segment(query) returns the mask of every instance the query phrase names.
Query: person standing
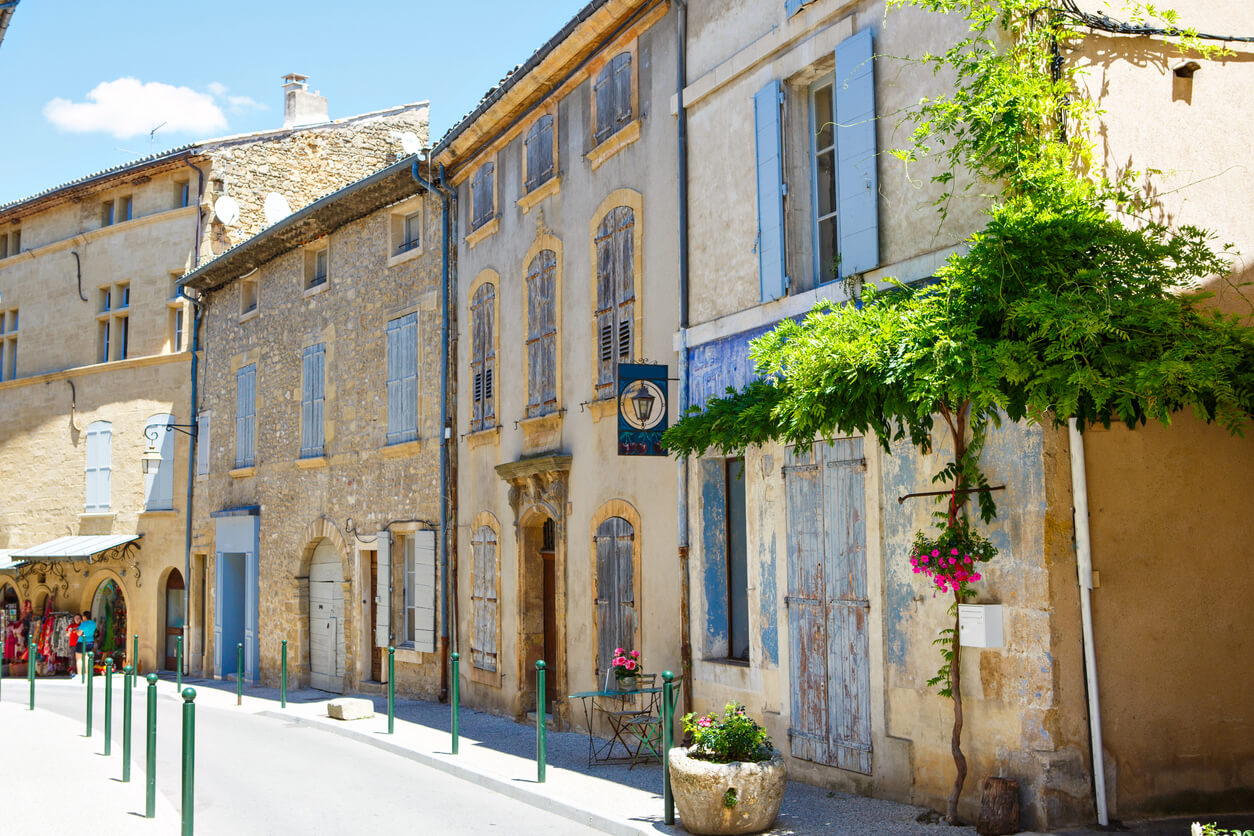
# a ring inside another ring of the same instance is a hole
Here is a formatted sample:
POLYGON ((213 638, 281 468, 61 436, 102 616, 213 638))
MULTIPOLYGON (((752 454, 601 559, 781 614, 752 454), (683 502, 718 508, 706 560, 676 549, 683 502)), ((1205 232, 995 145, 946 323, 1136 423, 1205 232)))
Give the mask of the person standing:
POLYGON ((77 654, 78 654, 78 646, 81 634, 80 626, 82 621, 82 617, 76 613, 67 627, 67 635, 70 652, 70 676, 76 675, 79 669, 77 654))
MULTIPOLYGON (((97 627, 96 622, 92 619, 90 611, 83 611, 82 620, 78 627, 80 633, 78 645, 79 659, 79 670, 83 670, 86 663, 86 654, 93 650, 97 627)), ((93 670, 87 670, 86 675, 90 676, 95 674, 93 670)))

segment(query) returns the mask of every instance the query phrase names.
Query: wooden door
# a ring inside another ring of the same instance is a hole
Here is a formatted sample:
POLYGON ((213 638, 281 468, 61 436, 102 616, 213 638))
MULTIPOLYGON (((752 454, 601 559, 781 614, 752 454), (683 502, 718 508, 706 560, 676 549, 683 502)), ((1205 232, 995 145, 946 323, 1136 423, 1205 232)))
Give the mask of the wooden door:
POLYGON ((789 733, 793 756, 866 774, 871 772, 868 600, 866 588, 865 469, 862 438, 853 438, 818 444, 805 456, 791 455, 785 468, 788 535, 788 589, 786 600, 789 623, 792 720, 789 733))
POLYGON ((556 677, 558 672, 555 663, 558 657, 557 649, 556 588, 555 551, 550 548, 539 552, 543 563, 544 647, 544 658, 550 669, 547 685, 545 711, 551 713, 554 696, 560 688, 556 677))
POLYGON ((165 670, 176 670, 178 665, 177 650, 178 638, 183 635, 184 623, 184 579, 177 569, 172 571, 166 582, 165 601, 165 666, 165 670))
POLYGON ((324 540, 315 549, 310 570, 310 605, 309 609, 311 686, 318 689, 339 693, 343 692, 343 675, 344 653, 342 569, 335 547, 324 540))
POLYGON ((602 680, 611 665, 615 648, 636 649, 637 604, 634 598, 634 565, 633 552, 634 530, 628 521, 619 517, 611 517, 599 524, 595 538, 597 557, 597 626, 598 644, 597 671, 602 680))

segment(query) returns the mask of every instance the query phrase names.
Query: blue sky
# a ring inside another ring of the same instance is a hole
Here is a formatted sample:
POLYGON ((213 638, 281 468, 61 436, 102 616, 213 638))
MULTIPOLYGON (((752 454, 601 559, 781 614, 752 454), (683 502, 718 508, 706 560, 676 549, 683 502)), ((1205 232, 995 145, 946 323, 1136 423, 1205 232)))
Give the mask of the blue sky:
POLYGON ((560 29, 587 0, 419 2, 366 1, 353 5, 312 0, 298 3, 222 0, 213 3, 157 2, 100 3, 83 0, 22 0, 0 45, 0 77, 7 81, 0 105, 0 205, 148 153, 211 137, 281 127, 282 118, 281 76, 292 71, 308 75, 310 87, 328 98, 331 118, 339 118, 413 101, 431 100, 431 138, 438 138, 510 70, 560 29), (169 122, 150 145, 148 130, 163 118, 169 122))

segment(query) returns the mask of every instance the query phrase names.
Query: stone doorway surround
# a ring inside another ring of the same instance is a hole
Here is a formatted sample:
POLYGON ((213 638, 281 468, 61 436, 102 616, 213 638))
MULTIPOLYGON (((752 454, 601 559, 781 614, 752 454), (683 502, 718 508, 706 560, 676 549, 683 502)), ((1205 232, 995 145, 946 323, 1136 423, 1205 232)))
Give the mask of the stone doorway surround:
POLYGON ((518 690, 514 697, 514 714, 519 719, 535 708, 536 673, 535 662, 544 650, 544 561, 540 554, 545 520, 552 520, 554 525, 554 563, 557 648, 553 659, 546 659, 546 689, 554 695, 552 712, 555 723, 561 728, 569 726, 568 707, 562 695, 566 686, 567 517, 571 456, 557 454, 524 458, 495 466, 498 475, 510 485, 509 502, 514 515, 516 533, 518 577, 515 593, 516 667, 518 690))

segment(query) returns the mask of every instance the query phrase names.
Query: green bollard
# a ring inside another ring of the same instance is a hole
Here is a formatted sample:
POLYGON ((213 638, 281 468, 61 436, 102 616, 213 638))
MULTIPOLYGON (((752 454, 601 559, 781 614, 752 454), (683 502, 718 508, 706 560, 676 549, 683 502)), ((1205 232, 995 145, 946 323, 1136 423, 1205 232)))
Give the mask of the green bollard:
POLYGON ((536 702, 537 730, 537 783, 545 783, 546 757, 546 716, 544 707, 545 703, 545 663, 542 659, 536 662, 537 674, 537 698, 536 702))
POLYGON ((123 715, 123 751, 122 782, 129 783, 130 779, 132 747, 131 743, 132 731, 132 687, 131 683, 134 671, 132 665, 126 665, 123 670, 124 674, 123 715))
POLYGON ((675 702, 673 691, 673 673, 665 670, 662 674, 663 683, 662 702, 662 749, 664 820, 667 825, 673 825, 675 820, 674 803, 670 778, 669 753, 673 743, 674 710, 675 702))
POLYGON ((89 651, 85 656, 86 665, 88 673, 87 680, 86 707, 86 737, 90 738, 92 735, 93 713, 94 653, 89 651))
POLYGON ((139 638, 138 634, 134 634, 133 639, 132 662, 131 662, 134 672, 132 676, 132 687, 137 685, 139 667, 138 651, 139 653, 139 638))
MULTIPOLYGON (((35 664, 36 646, 34 641, 31 641, 28 650, 27 669, 29 684, 29 710, 34 711, 35 705, 35 664)), ((90 724, 89 726, 89 736, 90 734, 90 724)))
POLYGON ((392 734, 394 730, 395 700, 395 664, 394 660, 395 648, 389 645, 388 650, 388 734, 392 734))
POLYGON ((243 675, 243 643, 237 643, 237 656, 236 681, 237 705, 242 705, 243 675))
POLYGON ((180 634, 176 639, 176 691, 182 694, 183 649, 183 638, 180 634))
POLYGON ((155 818, 156 778, 156 687, 158 679, 156 673, 149 673, 146 678, 147 684, 146 777, 146 818, 155 818))
POLYGON ((459 655, 456 651, 451 656, 452 667, 451 700, 451 751, 454 755, 458 754, 459 738, 459 655))
POLYGON ((182 743, 182 798, 181 802, 182 824, 181 836, 192 836, 194 815, 194 766, 195 734, 195 711, 194 700, 197 694, 194 688, 188 687, 181 692, 184 701, 183 710, 182 743))
POLYGON ((286 708, 287 696, 288 675, 287 668, 287 647, 288 643, 285 638, 281 643, 281 708, 286 708))
POLYGON ((106 685, 105 702, 104 735, 104 756, 111 756, 111 741, 112 681, 113 664, 112 657, 106 658, 105 669, 105 681, 106 685))

